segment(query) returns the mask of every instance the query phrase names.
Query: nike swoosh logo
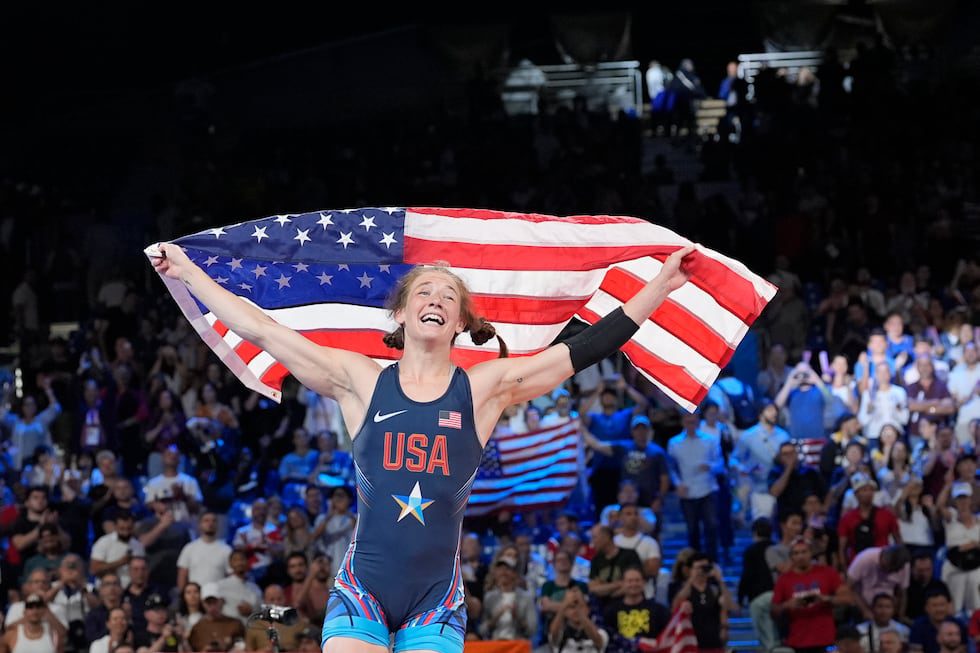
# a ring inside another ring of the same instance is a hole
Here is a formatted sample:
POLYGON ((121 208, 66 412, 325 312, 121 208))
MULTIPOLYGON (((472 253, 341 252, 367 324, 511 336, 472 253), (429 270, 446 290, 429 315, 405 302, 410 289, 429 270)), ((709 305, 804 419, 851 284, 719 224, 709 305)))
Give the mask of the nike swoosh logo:
POLYGON ((379 423, 386 420, 390 418, 407 412, 407 410, 401 410, 399 411, 381 415, 380 411, 377 411, 373 419, 374 423, 379 423))

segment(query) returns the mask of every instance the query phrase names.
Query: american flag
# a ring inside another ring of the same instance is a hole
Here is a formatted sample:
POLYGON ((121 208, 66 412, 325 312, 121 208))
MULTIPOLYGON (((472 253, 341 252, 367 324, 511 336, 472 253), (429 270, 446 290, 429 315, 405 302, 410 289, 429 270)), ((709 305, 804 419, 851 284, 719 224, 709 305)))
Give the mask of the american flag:
POLYGON ((696 636, 690 616, 691 612, 689 604, 685 602, 679 609, 674 612, 668 624, 656 639, 641 638, 638 647, 639 653, 697 653, 698 645, 696 636))
POLYGON ((461 413, 457 411, 443 411, 439 411, 438 426, 443 427, 457 429, 461 429, 461 413))
POLYGON ((514 511, 534 510, 564 505, 579 479, 582 462, 580 423, 576 419, 557 426, 520 434, 498 434, 491 438, 484 450, 483 457, 473 484, 466 515, 473 516, 488 514, 505 508, 514 511))
MULTIPOLYGON (((618 307, 657 274, 668 255, 691 242, 671 231, 637 218, 608 216, 560 217, 486 210, 390 207, 335 210, 279 215, 199 232, 174 240, 217 282, 319 344, 358 351, 388 365, 401 354, 384 346, 381 335, 396 326, 382 306, 390 288, 414 265, 444 262, 470 286, 477 311, 493 323, 515 356, 530 355, 549 347, 573 316, 589 324, 618 307)), ((690 260, 691 281, 671 294, 622 349, 634 365, 670 397, 689 410, 700 402, 750 326, 776 292, 776 288, 734 260, 700 246, 690 260)), ((245 385, 277 401, 286 369, 265 352, 227 329, 177 281, 163 280, 196 331, 245 385)), ((455 342, 453 361, 464 367, 498 356, 497 340, 476 347, 465 332, 455 342)))

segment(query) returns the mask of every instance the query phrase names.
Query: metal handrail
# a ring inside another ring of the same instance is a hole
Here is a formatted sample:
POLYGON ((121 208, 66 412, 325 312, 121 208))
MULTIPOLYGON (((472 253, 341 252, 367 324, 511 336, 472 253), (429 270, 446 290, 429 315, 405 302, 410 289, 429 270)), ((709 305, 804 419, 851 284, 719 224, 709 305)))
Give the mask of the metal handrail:
POLYGON ((640 111, 643 105, 643 86, 639 61, 621 61, 619 62, 604 62, 592 64, 561 64, 536 66, 544 74, 545 82, 542 87, 530 86, 526 84, 508 84, 506 80, 510 73, 518 68, 503 70, 500 77, 503 81, 501 88, 501 93, 511 93, 523 91, 539 91, 553 100, 557 99, 556 94, 574 89, 593 89, 598 96, 605 90, 611 91, 617 88, 625 87, 635 110, 640 111))

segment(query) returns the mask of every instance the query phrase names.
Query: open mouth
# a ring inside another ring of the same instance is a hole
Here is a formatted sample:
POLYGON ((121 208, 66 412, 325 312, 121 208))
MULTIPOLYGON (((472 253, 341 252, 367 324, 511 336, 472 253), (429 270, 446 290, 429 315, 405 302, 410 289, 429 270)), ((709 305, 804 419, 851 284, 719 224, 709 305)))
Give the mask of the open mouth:
POLYGON ((433 323, 439 325, 444 325, 445 321, 443 317, 437 314, 433 313, 427 313, 422 315, 421 320, 422 323, 433 323))

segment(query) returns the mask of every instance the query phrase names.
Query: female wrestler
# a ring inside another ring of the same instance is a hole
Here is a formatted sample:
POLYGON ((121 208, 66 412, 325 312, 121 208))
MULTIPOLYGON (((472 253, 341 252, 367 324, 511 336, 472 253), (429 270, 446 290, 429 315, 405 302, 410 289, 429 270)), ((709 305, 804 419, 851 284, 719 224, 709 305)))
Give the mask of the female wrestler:
POLYGON ((666 260, 660 273, 620 308, 572 338, 530 357, 490 359, 465 371, 452 365, 450 354, 456 336, 468 329, 477 345, 494 336, 493 326, 474 314, 468 289, 458 277, 445 268, 418 266, 402 277, 388 303, 399 328, 385 337, 387 345, 403 349, 402 359, 386 369, 360 353, 317 345, 218 285, 174 244, 161 244, 153 265, 162 274, 180 281, 229 328, 279 361, 305 386, 338 401, 353 441, 358 497, 358 524, 328 601, 322 636, 324 653, 383 653, 388 650, 390 633, 394 633, 394 651, 462 652, 466 618, 458 551, 463 514, 483 450, 504 408, 549 392, 574 373, 617 351, 673 290, 688 281, 683 262, 694 247, 679 249, 666 260))

